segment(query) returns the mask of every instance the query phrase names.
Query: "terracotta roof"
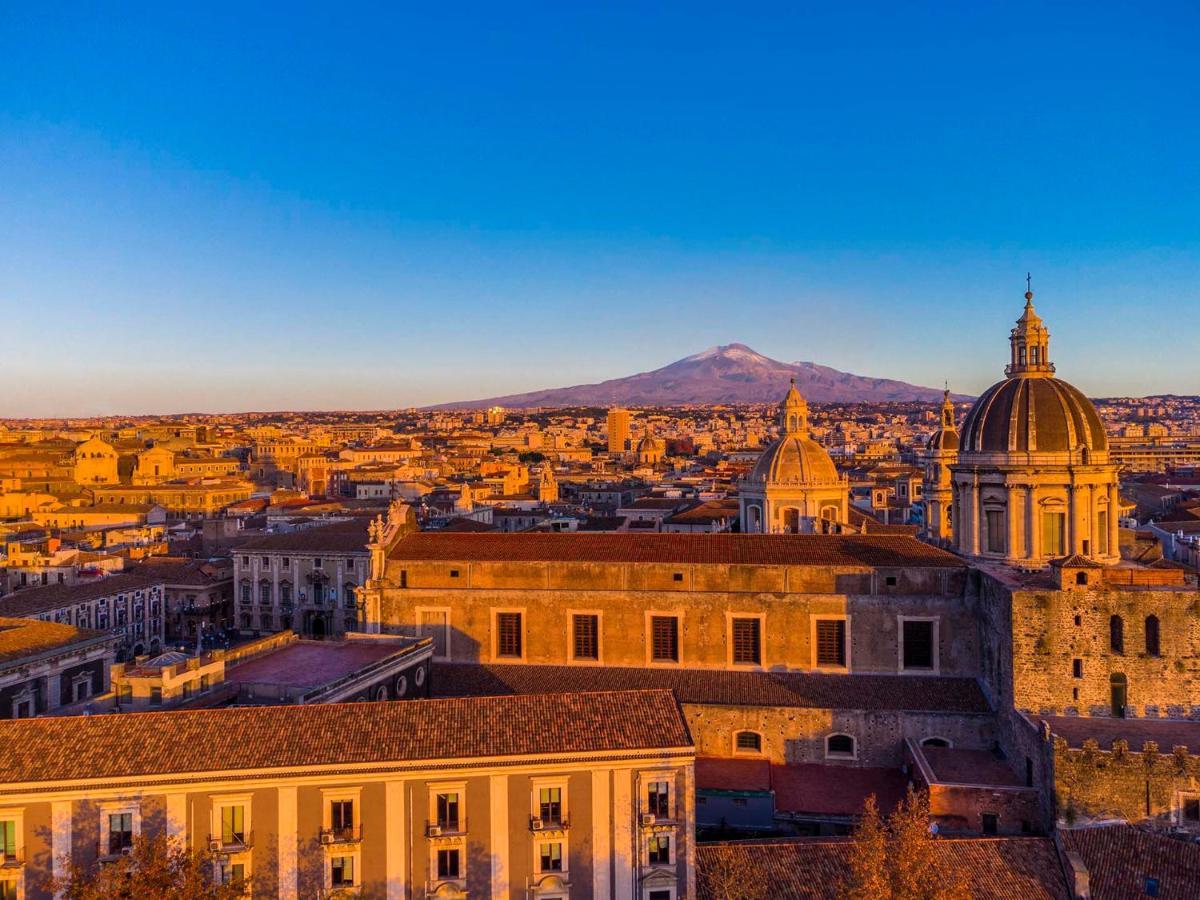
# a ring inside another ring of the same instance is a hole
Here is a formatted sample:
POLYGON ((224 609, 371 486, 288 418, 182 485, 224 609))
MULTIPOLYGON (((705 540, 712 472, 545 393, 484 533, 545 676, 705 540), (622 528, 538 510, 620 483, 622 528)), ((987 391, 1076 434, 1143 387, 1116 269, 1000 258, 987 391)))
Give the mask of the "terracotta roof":
POLYGON ((1116 825, 1063 830, 1059 832, 1066 850, 1078 852, 1088 869, 1090 889, 1094 898, 1134 898, 1148 896, 1145 880, 1149 877, 1158 879, 1158 897, 1162 900, 1193 900, 1200 895, 1200 846, 1184 841, 1150 833, 1132 826, 1116 825))
MULTIPOLYGON (((697 847, 697 895, 700 900, 715 900, 728 895, 720 892, 720 871, 752 872, 759 883, 769 884, 771 900, 823 900, 835 894, 848 873, 851 847, 850 840, 804 839, 772 842, 740 842, 736 844, 702 844, 697 847)), ((938 853, 955 869, 966 872, 973 900, 1066 900, 1070 897, 1053 842, 1049 837, 939 839, 934 843, 938 853)))
POLYGON ((45 718, 0 722, 0 784, 114 778, 251 769, 354 764, 689 747, 693 744, 680 710, 669 692, 644 690, 582 694, 240 708, 81 717, 45 718))
POLYGON ((986 713, 991 711, 975 679, 893 675, 849 675, 597 666, 514 665, 481 665, 462 663, 435 663, 434 693, 439 696, 473 696, 511 694, 536 694, 570 691, 626 690, 641 687, 673 690, 681 703, 868 710, 911 710, 971 713, 986 713))
POLYGON ((399 541, 389 555, 395 560, 490 561, 526 561, 821 566, 846 567, 892 567, 915 566, 961 568, 965 564, 955 556, 908 536, 874 535, 658 534, 603 533, 582 535, 569 533, 496 534, 452 534, 432 532, 410 534, 399 541))
POLYGON ((860 814, 869 795, 875 795, 881 813, 888 815, 898 806, 905 795, 908 779, 898 768, 823 765, 818 763, 772 765, 770 771, 771 784, 776 793, 776 811, 819 816, 856 816, 860 814))
POLYGON ((359 552, 366 556, 369 520, 364 518, 314 527, 298 529, 294 531, 255 538, 241 545, 238 551, 256 551, 329 552, 338 553, 359 552))
POLYGON ((1088 557, 1078 554, 1073 555, 1061 558, 1051 560, 1050 565, 1059 568, 1082 568, 1099 569, 1104 567, 1088 557))
POLYGON ((109 638, 107 634, 97 631, 82 629, 67 625, 22 618, 0 618, 0 665, 35 655, 84 643, 109 638))
POLYGON ((0 599, 0 615, 17 616, 35 615, 95 599, 143 589, 164 583, 164 578, 154 575, 130 574, 118 574, 72 585, 59 584, 21 590, 0 599))
POLYGON ((1200 722, 1194 721, 1144 718, 1140 719, 1068 716, 1064 717, 1042 717, 1049 726, 1053 734, 1066 740, 1071 748, 1081 748, 1085 739, 1095 739, 1103 750, 1108 750, 1114 740, 1126 740, 1133 751, 1139 751, 1144 741, 1156 741, 1161 751, 1168 752, 1176 745, 1188 746, 1193 753, 1200 754, 1200 722))

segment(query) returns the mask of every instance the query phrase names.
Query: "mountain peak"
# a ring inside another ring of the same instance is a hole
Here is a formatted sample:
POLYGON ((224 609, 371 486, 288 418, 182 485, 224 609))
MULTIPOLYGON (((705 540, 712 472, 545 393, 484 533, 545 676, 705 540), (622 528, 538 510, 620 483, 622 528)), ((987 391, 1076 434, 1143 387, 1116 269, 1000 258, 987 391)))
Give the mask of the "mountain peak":
POLYGON ((769 361, 769 359, 745 344, 735 342, 729 344, 712 346, 701 352, 685 358, 678 362, 697 361, 718 357, 731 358, 739 358, 769 361))

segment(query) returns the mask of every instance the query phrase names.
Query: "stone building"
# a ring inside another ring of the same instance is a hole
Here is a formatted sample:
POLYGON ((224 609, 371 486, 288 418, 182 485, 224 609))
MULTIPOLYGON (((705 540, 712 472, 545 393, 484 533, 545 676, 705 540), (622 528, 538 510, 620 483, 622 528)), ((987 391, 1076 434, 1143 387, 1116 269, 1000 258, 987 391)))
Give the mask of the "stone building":
POLYGON ((107 633, 65 625, 26 619, 0 618, 0 719, 28 718, 54 712, 61 707, 84 701, 106 690, 109 667, 115 656, 116 638, 107 633))
POLYGON ((947 388, 940 411, 939 427, 931 436, 926 446, 921 493, 923 505, 923 535, 934 544, 949 546, 953 539, 953 484, 951 468, 958 460, 960 441, 956 426, 954 407, 947 388))
POLYGON ((833 533, 848 520, 849 485, 845 477, 839 474, 828 452, 808 434, 808 405, 797 390, 794 379, 779 409, 780 438, 764 450, 750 473, 737 485, 742 531, 749 533, 833 533))
POLYGON ((956 548, 963 556, 1031 569, 1047 566, 1052 559, 1078 554, 1107 565, 1118 562, 1118 468, 1109 461, 1105 427, 1090 400, 1078 389, 1055 377, 1055 368, 1049 357, 1049 331, 1033 308, 1033 292, 1028 291, 1024 312, 1010 333, 1011 361, 1005 370, 1006 378, 983 392, 964 419, 957 462, 951 466, 954 493, 952 503, 957 516, 953 531, 956 548))
POLYGON ((167 834, 192 847, 213 849, 217 880, 245 883, 255 896, 318 897, 337 891, 374 897, 608 898, 612 900, 681 900, 695 896, 694 819, 694 749, 679 708, 669 692, 654 690, 389 703, 236 708, 0 723, 0 827, 13 834, 12 863, 0 869, 0 877, 27 898, 49 898, 44 886, 50 875, 64 876, 69 860, 85 865, 126 854, 137 835, 167 834))

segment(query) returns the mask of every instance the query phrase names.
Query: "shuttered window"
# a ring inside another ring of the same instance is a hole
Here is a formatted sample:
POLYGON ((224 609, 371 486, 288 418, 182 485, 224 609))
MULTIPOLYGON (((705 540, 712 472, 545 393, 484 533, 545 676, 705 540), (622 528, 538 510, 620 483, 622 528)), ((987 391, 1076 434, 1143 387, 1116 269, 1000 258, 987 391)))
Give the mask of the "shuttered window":
POLYGON ((652 661, 663 662, 679 662, 678 643, 678 618, 673 616, 653 616, 651 620, 652 642, 652 661))
POLYGON ((934 623, 930 621, 903 621, 903 669, 932 669, 934 660, 934 649, 933 645, 934 623))
POLYGON ((598 616, 593 614, 575 614, 573 618, 573 658, 579 660, 599 660, 598 635, 598 616))
POLYGON ((520 658, 522 654, 521 613, 497 613, 497 623, 498 635, 497 650, 498 656, 520 658))
POLYGON ((757 618, 733 618, 732 623, 733 659, 734 664, 761 665, 761 621, 757 618))
POLYGON ((816 624, 817 634, 817 666, 843 667, 846 665, 846 620, 818 620, 816 624))

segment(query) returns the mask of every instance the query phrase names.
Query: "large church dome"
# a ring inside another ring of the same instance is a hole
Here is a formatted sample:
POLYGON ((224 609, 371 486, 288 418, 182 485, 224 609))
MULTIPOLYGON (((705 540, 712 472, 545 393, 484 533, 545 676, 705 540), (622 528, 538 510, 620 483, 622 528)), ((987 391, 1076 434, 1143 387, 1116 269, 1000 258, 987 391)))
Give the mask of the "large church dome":
POLYGON ((817 442, 806 436, 798 434, 786 434, 763 452, 749 476, 749 480, 767 483, 789 484, 812 483, 831 483, 839 481, 840 477, 828 452, 817 442))

